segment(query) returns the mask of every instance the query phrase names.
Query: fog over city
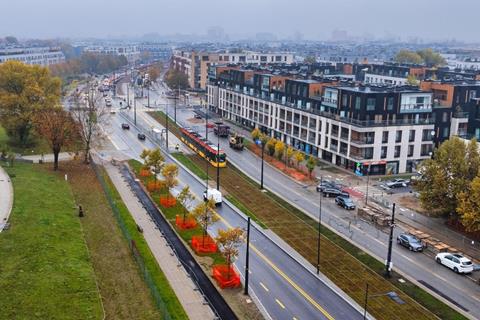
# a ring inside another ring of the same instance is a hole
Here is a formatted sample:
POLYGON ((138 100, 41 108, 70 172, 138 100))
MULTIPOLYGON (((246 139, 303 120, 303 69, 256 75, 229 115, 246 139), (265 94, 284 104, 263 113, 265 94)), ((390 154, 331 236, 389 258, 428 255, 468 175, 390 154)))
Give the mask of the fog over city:
POLYGON ((63 0, 20 0, 16 1, 2 0, 3 13, 0 22, 0 37, 12 34, 22 38, 34 38, 69 37, 74 38, 97 37, 136 37, 156 32, 160 36, 176 34, 205 34, 210 27, 215 26, 231 39, 247 39, 259 33, 267 33, 279 39, 330 40, 335 34, 348 39, 363 39, 424 40, 429 41, 453 39, 470 42, 478 42, 479 38, 476 23, 480 9, 480 2, 473 0, 408 0, 396 1, 374 0, 346 0, 330 1, 308 0, 242 0, 233 2, 222 0, 178 0, 174 1, 156 0, 139 0, 135 1, 119 0, 85 0, 81 1, 63 0))

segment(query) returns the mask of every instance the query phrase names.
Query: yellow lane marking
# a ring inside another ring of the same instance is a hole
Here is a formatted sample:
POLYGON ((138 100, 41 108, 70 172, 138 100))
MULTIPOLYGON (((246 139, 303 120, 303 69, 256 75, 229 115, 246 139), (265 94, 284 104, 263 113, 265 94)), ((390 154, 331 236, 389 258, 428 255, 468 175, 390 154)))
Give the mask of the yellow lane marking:
POLYGON ((262 287, 263 287, 265 291, 269 292, 269 289, 261 282, 259 282, 262 287))
POLYGON ((282 307, 284 309, 285 309, 285 305, 283 305, 283 303, 277 299, 274 300, 278 303, 277 304, 281 305, 279 306, 282 307))

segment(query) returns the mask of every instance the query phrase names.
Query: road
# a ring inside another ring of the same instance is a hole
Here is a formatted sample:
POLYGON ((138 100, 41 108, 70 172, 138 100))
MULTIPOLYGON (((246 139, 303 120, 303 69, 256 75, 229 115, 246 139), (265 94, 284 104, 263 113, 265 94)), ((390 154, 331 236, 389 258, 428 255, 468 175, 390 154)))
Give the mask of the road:
MULTIPOLYGON (((395 269, 410 279, 429 288, 466 313, 472 318, 480 320, 480 287, 465 276, 458 275, 447 269, 435 263, 433 259, 427 255, 411 252, 400 246, 394 245, 393 252, 393 265, 395 269)), ((353 217, 351 213, 336 206, 332 200, 323 201, 322 208, 323 223, 329 226, 349 239, 358 246, 364 249, 381 261, 385 260, 387 251, 388 235, 368 223, 353 217)), ((316 220, 318 216, 318 209, 319 193, 294 182, 288 177, 266 164, 264 176, 264 184, 266 188, 276 193, 302 210, 316 220)), ((220 145, 227 155, 227 159, 255 180, 259 181, 261 160, 252 153, 246 150, 242 152, 236 151, 229 148, 227 139, 220 139, 220 145)), ((177 121, 183 125, 192 126, 188 120, 192 118, 193 109, 179 108, 177 112, 177 121)), ((205 129, 205 125, 198 125, 193 127, 202 133, 205 129)), ((394 231, 395 237, 404 230, 397 226, 394 231)), ((161 97, 157 96, 155 98, 165 104, 161 97)), ((216 145, 216 138, 212 133, 211 137, 216 145)), ((171 107, 168 114, 173 115, 173 111, 171 107)), ((138 111, 144 117, 142 110, 138 111)))
MULTIPOLYGON (((265 234, 254 224, 251 230, 250 271, 250 286, 251 294, 257 297, 268 314, 274 319, 362 319, 361 313, 343 298, 344 293, 338 293, 309 270, 305 268, 265 234)), ((123 120, 120 115, 116 114, 111 116, 110 126, 105 130, 116 150, 105 151, 117 156, 119 151, 131 158, 139 159, 139 155, 144 148, 152 148, 156 145, 148 139, 142 143, 136 138, 137 131, 133 125, 129 131, 120 129, 123 120)), ((246 227, 245 217, 235 208, 226 203, 217 210, 221 218, 210 230, 215 236, 218 229, 234 226, 246 227)), ((199 199, 205 188, 204 183, 196 179, 184 169, 180 169, 179 179, 181 186, 188 184, 193 192, 199 199)), ((234 263, 244 278, 245 252, 245 244, 240 249, 239 259, 234 263)), ((146 115, 139 115, 137 119, 138 123, 150 128, 149 124, 143 122, 146 115)))

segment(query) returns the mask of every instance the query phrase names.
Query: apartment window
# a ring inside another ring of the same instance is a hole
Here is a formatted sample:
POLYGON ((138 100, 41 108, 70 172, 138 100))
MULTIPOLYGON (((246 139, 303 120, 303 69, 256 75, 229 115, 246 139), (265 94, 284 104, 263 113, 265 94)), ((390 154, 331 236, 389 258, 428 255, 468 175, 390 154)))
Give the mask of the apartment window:
POLYGON ((414 145, 409 145, 408 148, 408 155, 406 156, 411 157, 412 157, 414 152, 414 145))
POLYGON ((448 114, 447 112, 443 112, 442 118, 442 122, 444 122, 444 123, 448 122, 448 114))
POLYGON ((409 133, 409 142, 413 142, 415 139, 415 130, 410 130, 409 133))
POLYGON ((434 132, 430 129, 424 129, 422 132, 422 141, 431 141, 433 137, 432 132, 434 132))
POLYGON ((373 157, 373 147, 369 147, 364 149, 365 150, 364 155, 365 155, 364 158, 367 159, 372 159, 373 157))
POLYGON ((401 130, 397 130, 396 133, 395 142, 401 142, 402 136, 402 132, 401 130))
POLYGON ((356 110, 360 110, 361 106, 361 99, 360 97, 356 97, 355 100, 355 108, 356 110))
POLYGON ((383 146, 382 148, 381 146, 381 158, 384 159, 388 156, 387 155, 388 147, 387 146, 383 146))
POLYGON ((443 138, 447 138, 449 135, 449 129, 450 128, 446 127, 444 128, 443 129, 443 138))
POLYGON ((400 157, 401 147, 402 146, 395 146, 394 157, 396 158, 400 157))
POLYGON ((389 132, 387 131, 383 131, 382 136, 382 143, 388 143, 389 132))
POLYGON ((387 102, 387 110, 393 110, 394 102, 394 98, 392 97, 388 97, 387 102))
POLYGON ((374 111, 375 109, 375 98, 368 98, 367 101, 367 105, 366 110, 369 111, 374 111))
POLYGON ((348 98, 347 94, 343 94, 342 97, 342 105, 343 107, 347 107, 348 99, 348 98))

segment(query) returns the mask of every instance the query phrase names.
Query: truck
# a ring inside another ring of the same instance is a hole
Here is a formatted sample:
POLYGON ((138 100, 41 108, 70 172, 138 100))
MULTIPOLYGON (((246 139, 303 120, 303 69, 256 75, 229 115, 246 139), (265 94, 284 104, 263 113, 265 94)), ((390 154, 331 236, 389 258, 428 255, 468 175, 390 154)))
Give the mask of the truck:
POLYGON ((215 123, 216 125, 214 128, 214 134, 219 136, 220 137, 228 137, 230 132, 230 127, 222 123, 215 123))
POLYGON ((244 149, 244 136, 241 135, 235 132, 231 134, 229 140, 229 147, 240 151, 244 149))
POLYGON ((213 188, 209 188, 203 193, 203 197, 204 201, 213 200, 215 204, 215 206, 218 206, 222 204, 222 193, 218 190, 213 188))

